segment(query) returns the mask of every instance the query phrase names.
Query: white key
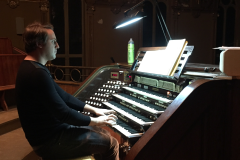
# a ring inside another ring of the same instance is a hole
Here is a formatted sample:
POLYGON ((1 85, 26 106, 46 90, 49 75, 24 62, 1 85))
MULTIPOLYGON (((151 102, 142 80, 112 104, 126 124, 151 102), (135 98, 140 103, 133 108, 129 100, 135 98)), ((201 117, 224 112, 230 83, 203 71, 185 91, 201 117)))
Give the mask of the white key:
POLYGON ((129 91, 135 92, 142 95, 152 98, 156 100, 161 101, 166 103, 170 103, 173 101, 165 98, 164 98, 154 95, 141 91, 128 87, 122 87, 125 89, 129 91))
POLYGON ((113 96, 114 96, 129 103, 134 105, 144 110, 154 114, 159 114, 165 112, 163 111, 158 111, 145 105, 141 104, 130 99, 129 99, 117 94, 113 94, 113 96))
POLYGON ((103 104, 107 105, 109 107, 119 113, 125 116, 126 117, 127 117, 132 120, 141 125, 147 125, 155 123, 153 122, 144 122, 143 120, 136 117, 129 113, 124 111, 121 109, 120 109, 117 107, 113 105, 108 102, 103 102, 103 104))
POLYGON ((129 131, 125 129, 119 125, 114 125, 113 127, 117 129, 117 130, 121 132, 125 135, 130 135, 132 133, 128 132, 129 131))
POLYGON ((129 130, 127 130, 121 126, 119 125, 113 125, 115 126, 111 126, 123 134, 127 137, 131 138, 132 137, 140 137, 144 134, 142 133, 136 133, 132 134, 129 132, 127 131, 129 130))

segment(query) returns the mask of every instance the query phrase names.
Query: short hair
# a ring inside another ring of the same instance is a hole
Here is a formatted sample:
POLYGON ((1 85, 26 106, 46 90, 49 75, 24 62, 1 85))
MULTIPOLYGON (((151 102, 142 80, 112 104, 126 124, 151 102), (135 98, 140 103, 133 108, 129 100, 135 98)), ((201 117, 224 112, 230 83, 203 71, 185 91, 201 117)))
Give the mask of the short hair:
POLYGON ((36 50, 38 44, 46 44, 46 43, 48 39, 48 34, 46 30, 46 29, 50 29, 53 30, 53 26, 50 24, 43 25, 39 22, 35 22, 31 24, 30 24, 25 28, 25 32, 23 34, 23 41, 25 45, 25 50, 28 54, 29 53, 35 50, 36 50))

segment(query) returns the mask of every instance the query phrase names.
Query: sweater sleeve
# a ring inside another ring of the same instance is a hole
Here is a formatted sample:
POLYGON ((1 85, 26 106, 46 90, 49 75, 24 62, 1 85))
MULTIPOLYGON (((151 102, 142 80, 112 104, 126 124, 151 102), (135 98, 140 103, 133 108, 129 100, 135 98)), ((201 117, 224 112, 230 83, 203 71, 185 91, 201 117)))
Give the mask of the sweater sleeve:
POLYGON ((62 123, 67 123, 73 125, 84 126, 89 125, 90 121, 90 117, 82 114, 73 109, 82 110, 84 106, 84 103, 74 98, 75 97, 71 98, 71 96, 66 93, 60 91, 60 95, 57 90, 59 90, 60 87, 56 89, 55 83, 48 73, 43 69, 38 68, 32 73, 31 78, 31 82, 35 85, 31 85, 35 87, 36 87, 37 95, 40 96, 42 101, 39 103, 41 103, 45 106, 47 111, 49 112, 62 123), (67 105, 70 104, 74 109, 71 108, 67 105), (64 100, 62 99, 65 99, 67 103, 66 104, 64 100), (61 98, 65 96, 67 97, 65 98, 61 98), (68 102, 72 100, 74 101, 72 102, 68 102), (79 107, 75 107, 79 105, 81 106, 79 107))
POLYGON ((82 112, 84 108, 85 104, 85 103, 79 100, 70 94, 66 92, 54 82, 54 85, 56 90, 59 95, 63 100, 69 107, 78 111, 81 111, 82 112))

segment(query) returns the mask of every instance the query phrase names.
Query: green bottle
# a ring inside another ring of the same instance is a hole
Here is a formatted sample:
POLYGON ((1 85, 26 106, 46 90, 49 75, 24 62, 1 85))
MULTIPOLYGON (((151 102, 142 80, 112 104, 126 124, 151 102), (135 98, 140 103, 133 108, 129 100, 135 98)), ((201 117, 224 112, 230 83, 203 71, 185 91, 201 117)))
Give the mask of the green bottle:
POLYGON ((132 64, 134 61, 134 41, 132 39, 131 37, 128 43, 128 64, 132 64))

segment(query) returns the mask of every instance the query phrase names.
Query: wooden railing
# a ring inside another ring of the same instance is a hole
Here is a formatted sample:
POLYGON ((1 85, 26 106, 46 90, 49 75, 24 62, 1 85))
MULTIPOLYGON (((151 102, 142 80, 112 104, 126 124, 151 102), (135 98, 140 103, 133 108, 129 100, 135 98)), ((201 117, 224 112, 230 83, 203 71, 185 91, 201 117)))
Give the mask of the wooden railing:
POLYGON ((46 65, 51 73, 53 78, 57 81, 63 81, 72 82, 76 82, 76 83, 84 81, 97 67, 93 67, 77 66, 64 66, 49 64, 46 65))
POLYGON ((23 55, 27 55, 27 53, 13 46, 12 49, 13 49, 13 53, 22 54, 23 55))
POLYGON ((79 88, 82 84, 82 82, 97 68, 95 67, 74 66, 62 66, 50 64, 46 64, 46 65, 55 81, 60 87, 68 93, 70 94, 74 94, 79 88))

